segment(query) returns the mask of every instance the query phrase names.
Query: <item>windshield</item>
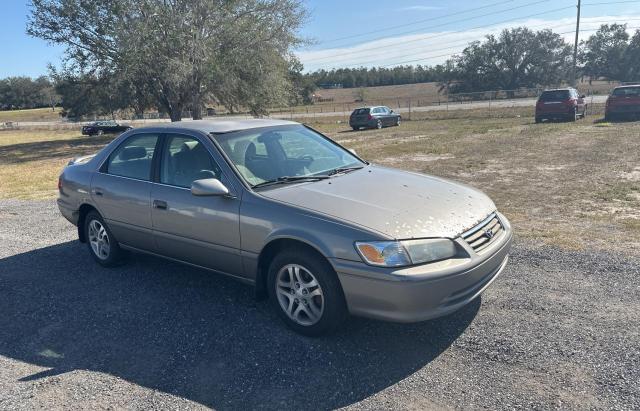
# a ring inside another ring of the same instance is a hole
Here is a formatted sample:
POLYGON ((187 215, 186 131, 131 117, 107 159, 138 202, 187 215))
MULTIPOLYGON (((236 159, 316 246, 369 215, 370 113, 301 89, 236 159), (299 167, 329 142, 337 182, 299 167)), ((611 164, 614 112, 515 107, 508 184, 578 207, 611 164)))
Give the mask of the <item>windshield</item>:
POLYGON ((570 92, 567 90, 556 90, 552 91, 546 91, 542 93, 540 97, 540 101, 561 101, 566 100, 570 98, 570 92))
POLYGON ((262 128, 222 134, 213 135, 243 178, 252 186, 256 186, 262 183, 290 177, 303 177, 326 176, 338 169, 364 166, 363 162, 349 152, 318 133, 301 125, 288 125, 262 128))
POLYGON ((638 87, 630 87, 620 88, 614 89, 613 94, 615 96, 640 96, 640 86, 638 87))

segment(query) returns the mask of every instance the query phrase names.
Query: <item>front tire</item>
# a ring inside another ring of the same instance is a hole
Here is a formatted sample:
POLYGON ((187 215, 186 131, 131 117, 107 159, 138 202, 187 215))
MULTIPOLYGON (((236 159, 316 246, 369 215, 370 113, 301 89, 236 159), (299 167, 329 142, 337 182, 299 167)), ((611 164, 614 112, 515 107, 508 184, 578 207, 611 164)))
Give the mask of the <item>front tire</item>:
POLYGON ((401 118, 402 117, 398 116, 396 122, 397 123, 394 125, 399 126, 401 125, 401 118))
POLYGON ((124 253, 120 248, 117 241, 99 213, 95 211, 90 211, 85 218, 85 223, 84 228, 85 232, 85 236, 90 253, 96 262, 105 267, 112 267, 118 265, 122 260, 124 253))
POLYGON ((315 337, 331 333, 337 329, 344 321, 348 314, 343 292, 335 271, 327 261, 309 250, 298 248, 291 248, 283 251, 276 255, 270 265, 267 279, 269 299, 272 305, 285 324, 295 331, 303 335, 315 337))

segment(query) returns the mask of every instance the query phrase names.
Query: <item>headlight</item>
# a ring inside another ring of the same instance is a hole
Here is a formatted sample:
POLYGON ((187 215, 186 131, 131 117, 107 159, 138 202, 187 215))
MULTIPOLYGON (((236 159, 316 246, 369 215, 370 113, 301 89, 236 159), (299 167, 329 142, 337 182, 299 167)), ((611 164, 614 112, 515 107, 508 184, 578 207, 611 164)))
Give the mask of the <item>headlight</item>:
POLYGON ((423 239, 421 240, 391 241, 377 242, 356 242, 356 248, 363 260, 370 265, 388 267, 397 267, 418 264, 450 258, 456 255, 456 247, 452 240, 444 239, 423 239))

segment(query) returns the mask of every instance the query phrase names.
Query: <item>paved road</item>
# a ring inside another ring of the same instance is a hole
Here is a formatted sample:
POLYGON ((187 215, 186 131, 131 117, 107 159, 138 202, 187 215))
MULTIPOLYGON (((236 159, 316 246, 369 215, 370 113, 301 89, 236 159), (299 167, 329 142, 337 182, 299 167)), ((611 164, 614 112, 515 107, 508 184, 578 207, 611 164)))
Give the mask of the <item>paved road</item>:
MULTIPOLYGON (((486 101, 466 103, 452 103, 448 106, 444 104, 416 107, 411 107, 411 112, 425 112, 455 110, 489 109, 496 110, 513 107, 530 107, 535 105, 537 99, 515 99, 513 100, 498 100, 490 102, 486 101)), ((338 111, 319 112, 320 108, 315 106, 309 106, 310 113, 303 112, 292 114, 287 113, 277 114, 273 114, 271 118, 288 119, 298 119, 322 117, 335 117, 348 116, 352 112, 338 111)), ((71 123, 60 121, 44 121, 40 122, 22 122, 16 123, 22 127, 58 126, 65 125, 72 127, 80 127, 91 122, 85 122, 71 123)), ((136 127, 141 127, 147 124, 156 123, 169 122, 169 119, 155 119, 153 120, 141 120, 125 121, 125 123, 130 124, 136 127)), ((245 115, 235 115, 231 116, 222 116, 206 117, 207 120, 216 120, 252 118, 251 116, 245 115)), ((608 96, 603 96, 593 96, 588 99, 589 104, 604 104, 608 96)), ((409 108, 399 108, 394 111, 401 113, 409 113, 409 108)), ((182 121, 194 121, 190 118, 186 118, 182 121)))
POLYGON ((460 311, 439 320, 404 326, 354 318, 338 335, 320 339, 301 338, 284 327, 264 302, 254 302, 250 288, 222 277, 150 257, 134 256, 127 265, 111 270, 98 267, 75 239, 74 229, 59 216, 53 202, 0 200, 0 409, 68 408, 191 409, 210 407, 221 409, 411 409, 439 408, 640 409, 640 259, 613 254, 562 251, 554 248, 538 248, 518 240, 507 270, 481 298, 460 311))

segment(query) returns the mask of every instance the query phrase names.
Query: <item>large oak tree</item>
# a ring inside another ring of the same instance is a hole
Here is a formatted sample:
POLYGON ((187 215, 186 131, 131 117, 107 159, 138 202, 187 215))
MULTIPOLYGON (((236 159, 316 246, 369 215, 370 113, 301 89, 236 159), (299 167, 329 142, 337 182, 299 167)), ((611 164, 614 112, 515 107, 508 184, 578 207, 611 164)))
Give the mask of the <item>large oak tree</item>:
POLYGON ((29 34, 67 47, 66 62, 75 72, 100 77, 105 76, 122 78, 122 82, 133 85, 131 94, 152 93, 157 106, 169 113, 172 121, 180 121, 183 110, 190 109, 195 119, 201 118, 201 109, 206 101, 216 101, 230 108, 247 107, 256 115, 263 114, 269 105, 286 102, 290 93, 289 70, 293 60, 291 51, 303 42, 297 33, 307 14, 300 0, 32 0, 27 30, 29 34))

